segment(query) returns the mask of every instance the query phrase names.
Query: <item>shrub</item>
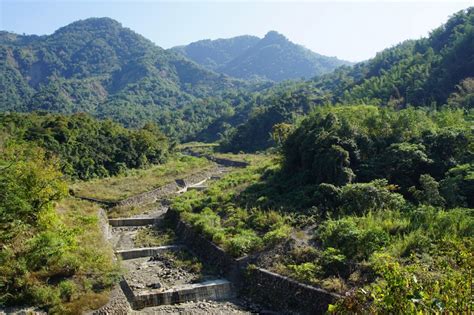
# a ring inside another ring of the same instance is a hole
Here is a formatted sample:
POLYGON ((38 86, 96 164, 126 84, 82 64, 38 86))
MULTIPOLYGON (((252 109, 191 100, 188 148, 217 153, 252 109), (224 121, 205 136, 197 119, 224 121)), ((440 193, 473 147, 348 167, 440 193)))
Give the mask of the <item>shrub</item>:
POLYGON ((289 238, 291 231, 291 227, 287 225, 281 225, 266 233, 263 237, 263 241, 265 245, 274 245, 280 242, 289 238))
POLYGON ((347 217, 337 220, 327 220, 318 230, 318 236, 325 248, 331 247, 340 250, 346 257, 350 257, 353 259, 366 259, 375 251, 381 248, 389 242, 390 238, 387 232, 380 227, 373 226, 365 229, 358 226, 357 219, 352 217, 347 217))
POLYGON ((225 240, 224 245, 225 249, 234 257, 239 257, 244 255, 250 252, 261 249, 263 244, 262 240, 254 231, 250 230, 240 230, 238 234, 229 237, 225 240))
POLYGON ((306 263, 296 264, 291 264, 287 266, 288 270, 289 270, 292 277, 299 281, 312 283, 316 282, 318 277, 321 273, 320 266, 319 266, 312 262, 304 262, 306 263))
POLYGON ((374 211, 384 209, 388 209, 395 210, 403 208, 405 205, 405 201, 401 195, 392 192, 393 186, 388 185, 387 180, 375 180, 369 183, 364 183, 350 184, 341 188, 341 195, 342 213, 346 214, 363 215, 370 211, 374 211))
POLYGON ((347 263, 347 257, 339 250, 335 248, 329 247, 324 250, 321 257, 320 262, 326 276, 333 275, 345 275, 345 276, 349 274, 347 263))
POLYGON ((440 195, 439 190, 439 184, 434 178, 427 174, 421 175, 419 180, 421 188, 420 191, 413 186, 409 188, 409 192, 413 195, 414 198, 418 203, 437 206, 441 206, 445 204, 444 198, 440 195))

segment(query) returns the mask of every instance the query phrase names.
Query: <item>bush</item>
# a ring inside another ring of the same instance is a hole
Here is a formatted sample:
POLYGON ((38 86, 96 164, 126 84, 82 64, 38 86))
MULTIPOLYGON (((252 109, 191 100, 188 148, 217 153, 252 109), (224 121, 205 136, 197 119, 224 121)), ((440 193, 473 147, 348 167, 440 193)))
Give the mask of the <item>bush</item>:
POLYGON ((274 245, 285 240, 289 238, 291 231, 291 227, 287 225, 282 225, 278 227, 273 229, 266 233, 263 237, 263 241, 266 246, 273 245, 274 245))
POLYGON ((252 230, 240 230, 238 234, 229 237, 225 240, 224 245, 225 249, 234 257, 240 257, 248 253, 261 249, 263 245, 262 239, 252 230))
POLYGON ((325 276, 336 275, 342 275, 347 276, 349 273, 347 262, 347 257, 339 250, 335 248, 329 247, 323 251, 320 261, 320 263, 324 271, 325 276))
POLYGON ((439 190, 439 184, 434 178, 427 174, 424 174, 420 176, 419 182, 421 187, 420 191, 413 186, 409 188, 409 192, 412 193, 414 199, 420 204, 424 204, 436 206, 444 206, 445 202, 444 198, 440 195, 439 190))
POLYGON ((317 237, 321 240, 323 247, 327 248, 331 247, 341 251, 346 257, 357 260, 368 258, 373 252, 378 250, 388 243, 390 238, 387 232, 380 227, 360 228, 357 223, 357 219, 351 217, 348 217, 337 220, 328 220, 317 230, 317 237))
POLYGON ((342 187, 340 196, 342 213, 352 215, 363 215, 370 211, 376 211, 386 209, 397 210, 403 208, 405 204, 405 199, 399 194, 391 192, 395 188, 388 184, 386 180, 375 180, 369 183, 364 183, 350 184, 342 187))
POLYGON ((287 267, 290 272, 291 276, 295 278, 297 280, 303 282, 312 283, 316 282, 318 277, 321 273, 320 266, 316 265, 315 263, 309 262, 304 262, 306 263, 298 264, 291 264, 287 266, 287 267))
POLYGON ((35 305, 55 314, 73 313, 72 306, 78 314, 93 303, 88 301, 78 302, 85 296, 92 299, 106 288, 110 288, 116 281, 119 273, 111 250, 103 244, 102 233, 98 224, 97 215, 98 208, 86 202, 78 202, 77 207, 64 207, 64 204, 71 203, 73 199, 60 200, 65 194, 67 187, 59 170, 57 161, 45 154, 44 150, 29 146, 11 144, 5 147, 0 143, 0 212, 0 241, 2 245, 0 251, 0 305, 35 305))

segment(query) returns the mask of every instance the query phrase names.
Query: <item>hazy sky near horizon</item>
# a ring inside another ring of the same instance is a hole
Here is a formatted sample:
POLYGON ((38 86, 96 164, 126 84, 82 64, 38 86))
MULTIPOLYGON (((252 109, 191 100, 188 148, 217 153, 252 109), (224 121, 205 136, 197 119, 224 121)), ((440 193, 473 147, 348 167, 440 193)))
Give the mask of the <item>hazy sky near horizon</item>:
POLYGON ((263 37, 268 30, 275 30, 283 34, 291 40, 321 54, 352 61, 361 61, 372 57, 379 51, 407 39, 416 39, 428 35, 430 31, 444 23, 453 13, 473 5, 474 1, 399 1, 322 1, 229 1, 173 1, 147 0, 131 1, 103 0, 99 1, 85 0, 0 0, 0 30, 30 34, 51 34, 57 29, 74 21, 91 17, 109 17, 114 19, 151 40, 161 47, 168 48, 202 39, 226 38, 247 34, 263 37))

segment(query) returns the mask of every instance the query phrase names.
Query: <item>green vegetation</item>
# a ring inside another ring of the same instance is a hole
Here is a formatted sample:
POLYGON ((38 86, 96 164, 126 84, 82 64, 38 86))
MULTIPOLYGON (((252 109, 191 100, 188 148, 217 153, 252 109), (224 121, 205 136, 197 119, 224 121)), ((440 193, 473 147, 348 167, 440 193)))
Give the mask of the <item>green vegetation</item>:
POLYGON ((1 226, 0 233, 0 303, 4 305, 16 305, 27 304, 41 307, 53 313, 79 313, 84 310, 96 308, 107 302, 108 296, 106 290, 116 282, 119 270, 112 259, 112 252, 103 239, 98 220, 98 207, 92 204, 71 199, 60 200, 66 195, 67 187, 58 168, 58 161, 47 156, 44 150, 33 146, 2 143, 0 150, 0 222, 1 226))
POLYGON ((259 42, 259 38, 255 36, 245 35, 227 39, 205 40, 196 41, 185 46, 178 46, 171 49, 180 53, 199 64, 200 64, 209 69, 216 71, 227 63, 234 59, 259 42))
POLYGON ((17 111, 21 112, 41 110, 63 113, 86 112, 101 118, 109 118, 128 126, 141 127, 147 122, 153 122, 163 127, 166 134, 175 138, 185 138, 195 133, 231 109, 229 98, 219 96, 227 92, 247 88, 247 83, 229 78, 207 70, 176 53, 164 50, 143 37, 124 27, 120 23, 108 18, 92 18, 75 22, 60 29, 48 36, 23 36, 0 31, 0 80, 3 92, 0 97, 0 111, 17 111))
POLYGON ((222 141, 222 150, 236 152, 253 152, 266 149, 275 144, 271 136, 273 125, 280 123, 293 123, 298 120, 299 115, 308 113, 310 108, 330 104, 369 104, 398 109, 406 108, 410 106, 436 108, 446 105, 451 107, 468 109, 473 108, 474 46, 474 7, 457 13, 442 26, 434 30, 428 38, 408 41, 382 51, 374 58, 351 67, 343 66, 330 73, 306 82, 287 83, 256 93, 255 98, 246 98, 246 105, 239 106, 234 115, 217 119, 209 128, 221 127, 218 132, 223 136, 216 139, 222 141))
POLYGON ((270 31, 262 39, 252 36, 241 36, 228 39, 208 40, 197 41, 186 46, 175 47, 174 50, 202 65, 212 70, 242 79, 265 80, 281 81, 293 79, 309 78, 329 72, 342 65, 346 65, 350 63, 336 58, 323 56, 291 42, 285 37, 275 31, 270 31))
MULTIPOLYGON (((381 104, 401 108, 411 105, 416 106, 429 106, 446 104, 450 96, 465 79, 474 77, 474 49, 472 43, 474 39, 474 8, 471 7, 455 14, 442 26, 432 31, 428 38, 407 41, 378 53, 375 58, 363 63, 358 64, 351 68, 341 68, 332 73, 315 80, 315 86, 331 92, 332 102, 381 104)), ((472 107, 472 103, 465 103, 467 108, 472 107)))
POLYGON ((318 246, 304 255, 298 250, 275 266, 277 270, 301 280, 339 291, 352 287, 361 288, 333 308, 333 312, 368 312, 383 313, 401 310, 405 312, 464 312, 473 300, 468 290, 473 281, 464 277, 472 272, 474 224, 473 209, 457 208, 465 206, 473 207, 472 190, 473 146, 472 117, 459 110, 431 111, 412 109, 397 111, 370 106, 323 107, 316 110, 288 135, 282 146, 282 168, 269 176, 266 183, 258 183, 243 193, 248 202, 263 200, 261 206, 299 209, 308 215, 306 222, 320 222, 313 233, 318 246), (452 179, 454 173, 460 174, 456 181, 452 179), (281 187, 290 187, 285 193, 281 187))
POLYGON ((50 153, 60 156, 61 168, 62 172, 73 179, 87 179, 105 177, 122 173, 129 168, 142 168, 150 165, 165 162, 169 147, 168 141, 156 125, 146 124, 143 128, 136 130, 126 129, 120 125, 109 120, 99 121, 86 114, 76 114, 68 116, 55 114, 37 113, 28 114, 10 113, 0 113, 0 129, 8 133, 10 137, 20 142, 31 142, 46 149, 50 153))
POLYGON ((259 157, 250 167, 228 174, 222 179, 211 184, 208 190, 202 192, 190 191, 174 199, 170 210, 178 212, 183 219, 188 222, 200 232, 217 244, 221 246, 232 255, 236 257, 255 252, 262 249, 266 246, 273 245, 283 240, 289 236, 290 229, 286 222, 286 218, 275 212, 263 212, 258 209, 249 209, 239 204, 237 199, 239 191, 259 179, 261 170, 266 168, 271 162, 269 157, 265 158, 259 157))
MULTIPOLYGON (((69 197, 66 180, 74 181, 70 188, 74 195, 115 202, 165 185, 175 180, 216 166, 207 159, 187 156, 174 152, 176 148, 249 163, 248 168, 234 169, 203 191, 192 190, 173 199, 171 207, 185 222, 233 256, 255 255, 256 264, 301 281, 343 294, 343 298, 328 309, 333 313, 466 313, 473 306, 474 218, 474 44, 474 7, 457 13, 427 38, 405 42, 380 52, 375 58, 304 82, 243 82, 205 69, 174 52, 165 51, 111 19, 91 19, 75 22, 47 36, 22 36, 0 31, 0 166, 0 303, 6 305, 33 304, 53 313, 78 313, 105 303, 108 289, 116 282, 119 273, 110 248, 104 243, 98 220, 98 206, 69 197), (214 142, 177 145, 175 139, 214 142), (17 113, 39 110, 59 113, 17 113), (241 153, 268 150, 258 155, 241 153), (137 128, 129 130, 116 122, 137 128)), ((274 31, 261 40, 250 37, 201 42, 179 49, 210 68, 244 78, 269 78, 277 81, 302 75, 293 61, 310 71, 322 73, 340 62, 333 59, 325 70, 313 67, 323 59, 293 44, 274 31)), ((173 232, 164 225, 158 230, 142 230, 135 236, 136 245, 151 246, 166 244, 174 238, 173 232)), ((152 202, 142 207, 128 206, 112 208, 110 217, 129 216, 160 206, 152 202)), ((201 273, 203 266, 190 257, 169 257, 180 267, 201 273)))
POLYGON ((301 281, 344 294, 345 298, 330 308, 334 313, 386 313, 402 310, 406 312, 464 312, 473 303, 470 289, 473 280, 465 275, 472 274, 474 245, 473 154, 472 113, 459 109, 432 110, 411 108, 400 110, 361 105, 357 106, 327 106, 315 108, 308 116, 295 125, 275 125, 273 138, 279 143, 280 157, 275 159, 261 158, 257 164, 228 175, 204 192, 190 192, 176 199, 171 207, 200 232, 234 256, 260 252, 263 258, 284 243, 285 255, 274 256, 270 263, 264 259, 260 262, 263 266, 301 281))
POLYGON ((112 177, 87 181, 78 182, 72 185, 72 189, 77 196, 92 198, 105 201, 119 201, 131 196, 152 190, 172 182, 178 177, 182 177, 211 168, 213 164, 206 159, 180 155, 179 154, 175 157, 171 157, 165 164, 151 166, 147 169, 127 170, 120 175, 112 177))

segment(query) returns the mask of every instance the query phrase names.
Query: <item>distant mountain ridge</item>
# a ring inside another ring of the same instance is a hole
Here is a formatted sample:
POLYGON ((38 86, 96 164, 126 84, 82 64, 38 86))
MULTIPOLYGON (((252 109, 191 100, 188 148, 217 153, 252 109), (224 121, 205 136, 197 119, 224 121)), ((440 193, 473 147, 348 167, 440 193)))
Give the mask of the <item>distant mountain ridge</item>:
POLYGON ((311 108, 331 104, 358 105, 372 105, 400 109, 411 107, 423 107, 430 110, 446 106, 472 112, 474 108, 474 6, 456 13, 444 24, 432 31, 428 37, 415 40, 408 40, 380 52, 373 58, 350 67, 341 67, 330 73, 307 81, 272 87, 261 101, 245 107, 234 115, 217 119, 208 129, 201 132, 203 139, 215 140, 213 134, 224 134, 223 149, 236 152, 243 151, 249 152, 263 150, 275 144, 270 136, 273 126, 280 123, 293 123, 295 115, 300 116, 309 112, 311 108), (232 129, 224 131, 227 125, 236 126, 232 129))
POLYGON ((185 46, 180 46, 170 49, 182 54, 186 57, 212 70, 242 79, 258 79, 277 81, 292 79, 310 78, 330 72, 339 66, 352 64, 349 62, 340 60, 335 57, 329 57, 318 54, 300 45, 294 44, 281 34, 275 31, 270 31, 261 39, 257 37, 247 35, 224 39, 197 41, 185 46))
POLYGON ((234 38, 213 40, 207 39, 194 42, 188 45, 173 47, 172 50, 179 52, 188 58, 208 68, 216 71, 224 65, 242 54, 248 49, 257 44, 260 39, 259 37, 247 35, 235 37, 234 38))
POLYGON ((244 82, 209 70, 175 52, 166 50, 110 18, 92 18, 71 23, 59 29, 50 35, 40 36, 32 35, 26 36, 0 31, 0 111, 30 111, 41 110, 64 113, 87 112, 99 117, 110 118, 130 126, 137 126, 148 120, 158 121, 169 134, 177 133, 184 134, 191 133, 204 122, 220 115, 223 106, 218 94, 229 89, 237 89, 245 86, 244 82), (198 106, 202 102, 206 102, 206 107, 198 106))

